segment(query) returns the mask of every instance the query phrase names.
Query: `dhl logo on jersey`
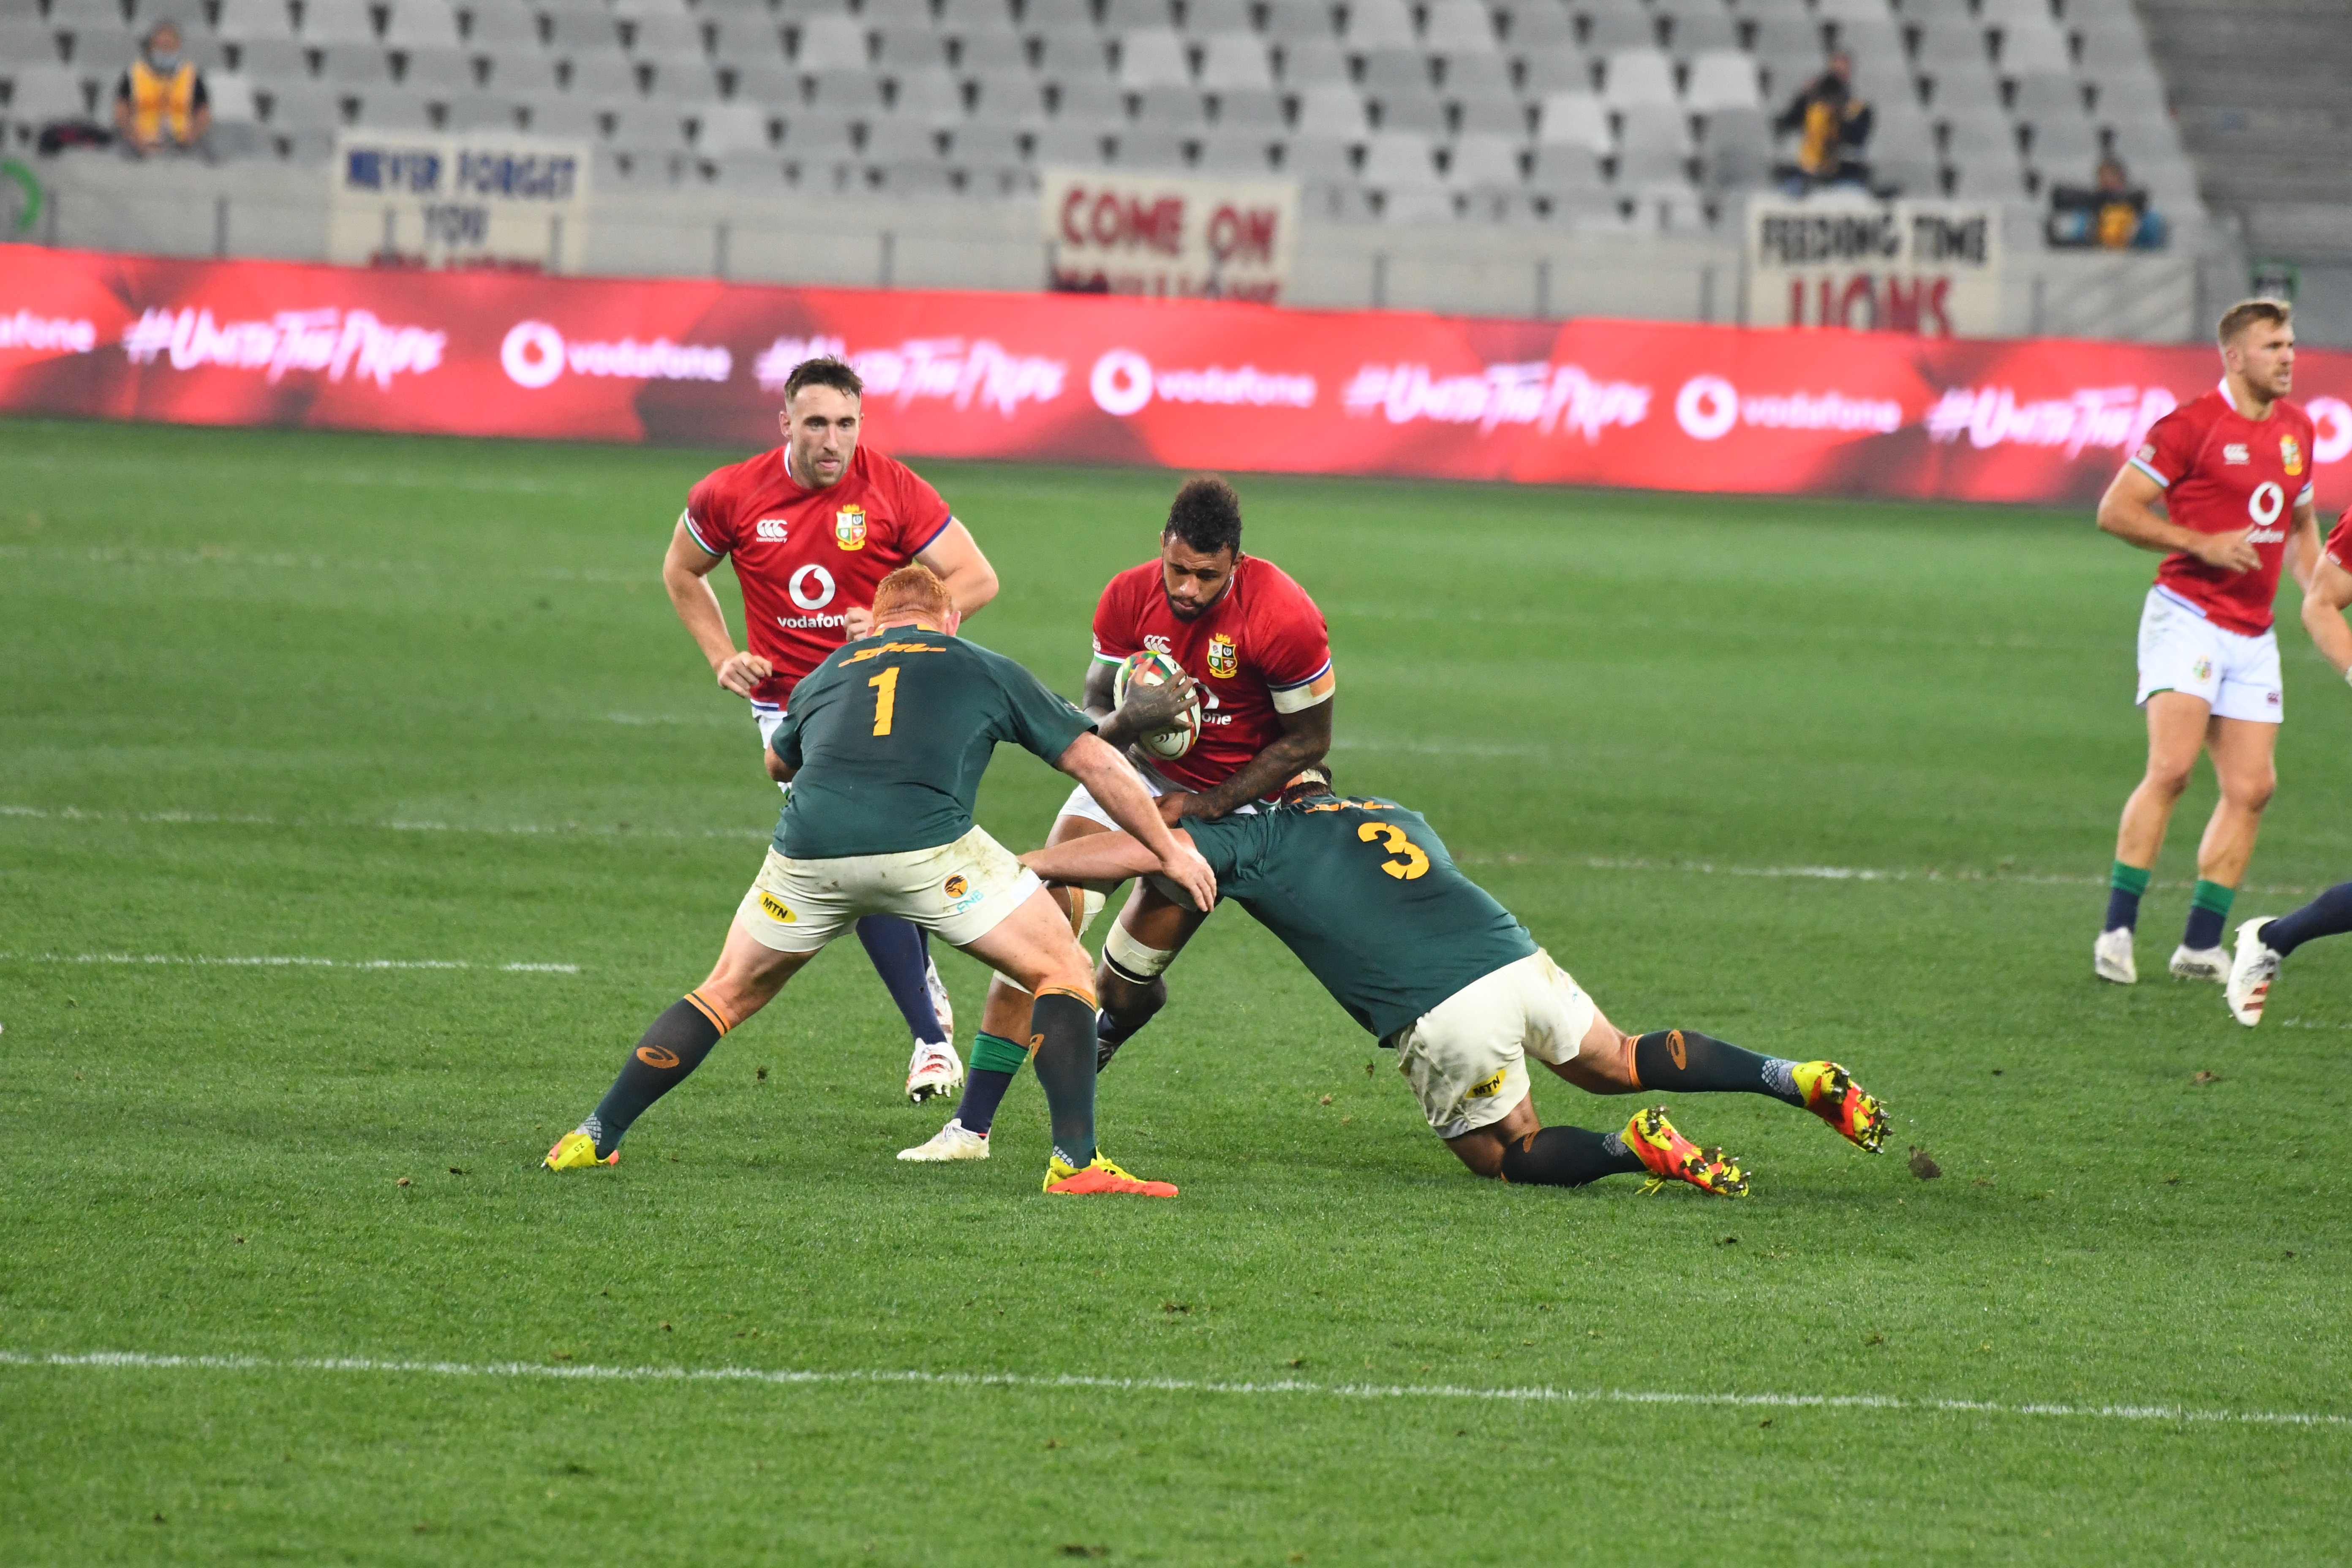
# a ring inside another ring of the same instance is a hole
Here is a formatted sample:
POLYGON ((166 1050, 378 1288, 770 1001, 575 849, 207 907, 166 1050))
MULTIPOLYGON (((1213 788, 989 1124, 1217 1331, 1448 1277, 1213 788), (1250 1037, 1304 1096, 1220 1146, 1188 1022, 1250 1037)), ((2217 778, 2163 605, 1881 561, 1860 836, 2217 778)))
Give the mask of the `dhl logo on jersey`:
POLYGON ((2299 476, 2303 470, 2303 459, 2299 445, 2292 435, 2283 435, 2280 438, 2280 451, 2285 473, 2291 477, 2299 476))
POLYGON ((1238 673, 1238 652, 1234 639, 1224 634, 1215 634, 1211 638, 1206 654, 1207 666, 1212 676, 1223 679, 1232 679, 1238 673))
POLYGON ((841 508, 835 514, 835 531, 837 546, 845 551, 858 551, 865 547, 867 531, 867 517, 863 508, 853 505, 841 508))
POLYGON ((910 653, 935 653, 945 651, 942 647, 933 645, 892 641, 850 654, 844 663, 855 663, 891 654, 910 653))

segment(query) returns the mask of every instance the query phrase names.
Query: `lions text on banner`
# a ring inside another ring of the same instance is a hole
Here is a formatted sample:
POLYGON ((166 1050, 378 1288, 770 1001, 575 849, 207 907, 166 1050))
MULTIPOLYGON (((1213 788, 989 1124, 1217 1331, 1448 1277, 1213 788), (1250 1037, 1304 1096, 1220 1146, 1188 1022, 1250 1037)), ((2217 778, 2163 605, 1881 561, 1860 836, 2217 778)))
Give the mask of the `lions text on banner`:
POLYGON ((1932 201, 1896 201, 1890 204, 1759 201, 1748 204, 1748 322, 1757 326, 1833 327, 1906 332, 1940 337, 1985 335, 1995 329, 2000 306, 2000 211, 1997 206, 1932 201))
MULTIPOLYGON (((782 388, 793 365, 816 353, 847 357, 865 375, 867 436, 883 450, 915 457, 1420 477, 1762 493, 1908 497, 2090 505, 2162 414, 2211 388, 2221 370, 2212 346, 1922 337, 1833 330, 1787 331, 1580 318, 1564 322, 1454 318, 1414 312, 1292 310, 1217 300, 767 287, 699 279, 635 279, 134 257, 0 245, 0 414, 733 447, 772 447, 782 388)), ((2311 470, 2326 511, 2352 501, 2352 354, 2311 349, 2298 354, 2293 395, 2315 422, 2311 470)))
POLYGON ((585 144, 498 132, 459 135, 345 131, 340 134, 331 173, 328 255, 338 263, 395 261, 431 266, 501 263, 563 271, 566 258, 582 255, 589 161, 585 144))
POLYGON ((1273 303, 1281 298, 1294 255, 1298 195, 1295 182, 1221 181, 1088 169, 1048 168, 1042 178, 1042 216, 1055 289, 1078 291, 1214 298, 1273 303))

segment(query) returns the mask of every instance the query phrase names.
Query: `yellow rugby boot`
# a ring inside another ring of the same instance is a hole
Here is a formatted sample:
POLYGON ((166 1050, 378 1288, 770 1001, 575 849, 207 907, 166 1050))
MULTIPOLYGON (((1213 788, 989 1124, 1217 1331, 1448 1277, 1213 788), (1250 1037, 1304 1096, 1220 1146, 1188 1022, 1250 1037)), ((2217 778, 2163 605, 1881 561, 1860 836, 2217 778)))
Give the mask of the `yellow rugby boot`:
POLYGON ((1660 1191, 1668 1180, 1683 1181, 1716 1196, 1738 1197, 1748 1195, 1748 1178, 1739 1165, 1718 1148, 1702 1150, 1673 1127, 1662 1108, 1648 1108, 1633 1115, 1622 1137, 1653 1176, 1647 1191, 1660 1191))
POLYGON ((1832 1061, 1819 1060, 1796 1065, 1792 1076, 1804 1099, 1805 1106, 1857 1147, 1873 1153, 1880 1152, 1888 1123, 1885 1105, 1862 1089, 1843 1066, 1832 1061))
POLYGON ((1126 1194, 1171 1198, 1178 1195, 1179 1188, 1171 1183, 1136 1178, 1098 1152, 1093 1161, 1083 1169, 1073 1167, 1057 1154, 1052 1155, 1043 1186, 1044 1193, 1055 1195, 1096 1195, 1126 1194))
POLYGON ((600 1160, 597 1155, 594 1139, 583 1131, 574 1131, 562 1135, 550 1150, 542 1162, 544 1168, 556 1172, 617 1164, 618 1150, 600 1160))

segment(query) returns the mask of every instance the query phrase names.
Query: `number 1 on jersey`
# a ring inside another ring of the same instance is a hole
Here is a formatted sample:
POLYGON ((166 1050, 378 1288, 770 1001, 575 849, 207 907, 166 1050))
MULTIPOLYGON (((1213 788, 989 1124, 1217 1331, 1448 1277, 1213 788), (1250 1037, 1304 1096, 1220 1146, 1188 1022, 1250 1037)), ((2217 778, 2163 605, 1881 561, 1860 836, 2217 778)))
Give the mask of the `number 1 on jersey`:
POLYGON ((876 738, 891 734, 894 715, 896 689, 900 670, 899 667, 887 667, 866 682, 877 690, 876 713, 872 733, 876 738))

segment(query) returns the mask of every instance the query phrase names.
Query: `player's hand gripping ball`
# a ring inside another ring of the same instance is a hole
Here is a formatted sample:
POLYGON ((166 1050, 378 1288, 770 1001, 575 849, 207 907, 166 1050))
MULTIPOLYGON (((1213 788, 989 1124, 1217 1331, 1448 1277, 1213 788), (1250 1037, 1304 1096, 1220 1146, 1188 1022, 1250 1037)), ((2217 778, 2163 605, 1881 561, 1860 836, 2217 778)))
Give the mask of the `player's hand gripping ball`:
MULTIPOLYGON (((1150 687, 1167 685, 1183 675, 1181 666, 1168 654, 1153 650, 1145 650, 1128 656, 1118 666, 1114 683, 1113 708, 1124 708, 1131 684, 1150 687)), ((1171 760, 1183 756, 1197 740, 1202 721, 1202 710, 1197 693, 1168 727, 1145 734, 1139 742, 1150 754, 1171 760)))

